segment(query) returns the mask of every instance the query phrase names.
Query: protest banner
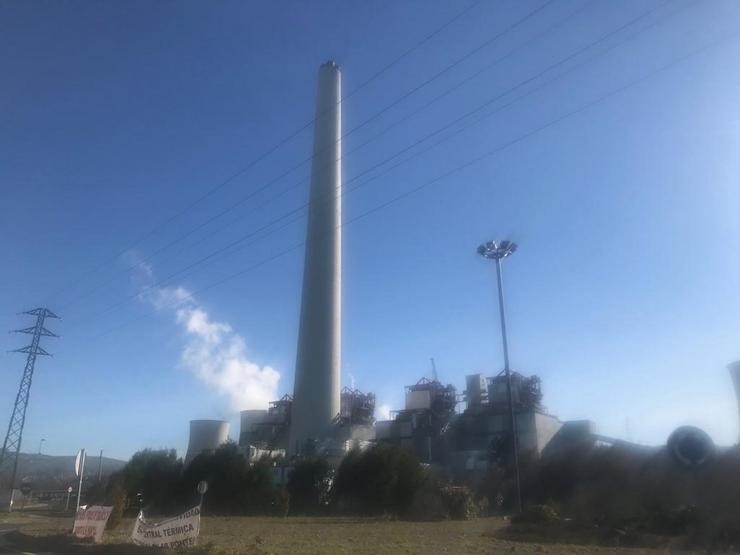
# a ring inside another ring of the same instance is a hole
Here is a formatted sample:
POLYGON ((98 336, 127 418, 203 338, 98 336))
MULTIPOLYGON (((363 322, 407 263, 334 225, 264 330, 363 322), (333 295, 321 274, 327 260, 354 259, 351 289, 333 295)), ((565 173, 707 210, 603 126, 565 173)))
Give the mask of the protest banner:
POLYGON ((81 506, 76 512, 73 529, 73 536, 77 538, 92 538, 96 544, 102 542, 102 536, 109 517, 113 509, 112 506, 96 506, 81 506))
POLYGON ((132 539, 135 544, 140 545, 162 547, 171 549, 176 548, 195 546, 197 542, 200 526, 200 506, 197 506, 180 515, 157 523, 148 522, 140 511, 136 520, 132 534, 132 539))

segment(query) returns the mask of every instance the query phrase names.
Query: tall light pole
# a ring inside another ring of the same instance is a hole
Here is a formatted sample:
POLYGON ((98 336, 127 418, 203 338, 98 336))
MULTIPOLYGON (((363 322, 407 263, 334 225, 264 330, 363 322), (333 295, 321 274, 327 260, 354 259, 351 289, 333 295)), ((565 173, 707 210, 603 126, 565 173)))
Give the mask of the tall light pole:
POLYGON ((501 261, 515 252, 518 246, 513 242, 507 241, 490 241, 479 246, 477 252, 485 258, 494 260, 496 264, 500 318, 504 360, 504 370, 506 379, 507 397, 510 420, 511 443, 515 475, 515 482, 518 512, 522 512, 522 504, 520 474, 518 454, 518 435, 512 396, 511 373, 509 363, 503 290, 501 261))

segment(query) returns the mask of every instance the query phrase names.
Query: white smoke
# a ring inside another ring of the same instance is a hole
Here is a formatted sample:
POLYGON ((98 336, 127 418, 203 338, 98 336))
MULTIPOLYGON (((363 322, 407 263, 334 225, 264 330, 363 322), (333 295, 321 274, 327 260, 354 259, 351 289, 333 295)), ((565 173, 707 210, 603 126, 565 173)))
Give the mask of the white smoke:
POLYGON ((185 331, 188 339, 180 360, 198 379, 215 392, 228 398, 231 410, 267 408, 269 402, 276 398, 280 374, 270 366, 260 366, 247 358, 247 351, 244 339, 226 322, 214 321, 188 290, 182 287, 164 287, 154 286, 155 281, 151 266, 142 262, 135 253, 129 253, 128 259, 137 265, 135 280, 140 288, 139 299, 152 305, 158 310, 172 312, 178 325, 185 331))
POLYGON ((387 404, 376 405, 375 412, 375 420, 390 420, 390 416, 391 406, 387 404))

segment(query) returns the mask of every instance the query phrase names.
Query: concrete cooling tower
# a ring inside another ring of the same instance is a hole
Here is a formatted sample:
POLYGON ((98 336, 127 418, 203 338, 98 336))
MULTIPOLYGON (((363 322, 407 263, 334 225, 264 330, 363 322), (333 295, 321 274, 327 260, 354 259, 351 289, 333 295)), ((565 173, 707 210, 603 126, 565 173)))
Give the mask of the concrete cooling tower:
POLYGON ((190 433, 188 447, 185 462, 186 465, 197 456, 204 452, 212 452, 218 447, 228 441, 229 422, 221 420, 192 420, 190 423, 190 433))
POLYGON ((341 73, 337 64, 331 61, 322 65, 319 70, 311 177, 308 223, 306 241, 302 297, 289 448, 291 452, 301 451, 307 440, 325 438, 330 432, 332 423, 339 413, 340 407, 341 309, 341 196, 342 192, 341 169, 341 73))

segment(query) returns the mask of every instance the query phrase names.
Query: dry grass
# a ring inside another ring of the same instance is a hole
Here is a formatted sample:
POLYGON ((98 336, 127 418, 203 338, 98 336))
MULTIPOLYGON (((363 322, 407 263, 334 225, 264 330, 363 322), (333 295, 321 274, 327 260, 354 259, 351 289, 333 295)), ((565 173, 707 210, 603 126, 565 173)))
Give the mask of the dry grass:
MULTIPOLYGON (((393 521, 363 518, 333 517, 308 518, 298 517, 281 518, 255 517, 205 517, 202 522, 199 553, 224 554, 361 554, 382 553, 419 554, 439 553, 443 554, 540 553, 625 553, 615 548, 514 542, 495 537, 495 533, 507 525, 501 518, 484 518, 467 521, 417 522, 393 521)), ((145 549, 137 549, 128 542, 133 523, 133 519, 124 519, 116 531, 106 533, 104 546, 83 546, 73 542, 65 536, 71 527, 71 519, 29 515, 14 515, 8 519, 20 526, 20 533, 13 534, 10 539, 23 549, 38 551, 52 550, 58 553, 91 553, 110 554, 161 552, 145 549)), ((630 554, 657 553, 650 550, 629 550, 630 554)))

